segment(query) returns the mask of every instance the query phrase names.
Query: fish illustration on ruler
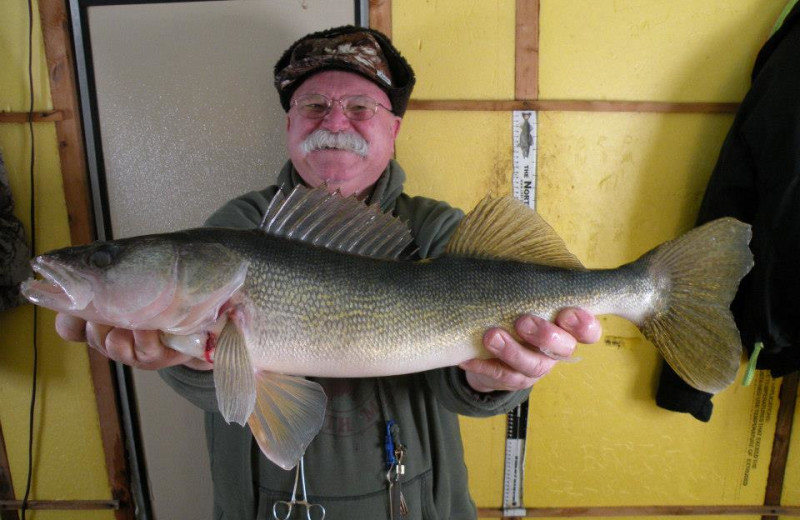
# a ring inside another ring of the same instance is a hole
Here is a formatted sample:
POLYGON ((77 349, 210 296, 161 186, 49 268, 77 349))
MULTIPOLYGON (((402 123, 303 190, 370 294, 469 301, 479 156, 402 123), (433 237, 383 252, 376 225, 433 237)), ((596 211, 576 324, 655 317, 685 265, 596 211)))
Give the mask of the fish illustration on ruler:
POLYGON ((491 326, 510 327, 522 312, 552 319, 560 308, 577 305, 597 314, 616 314, 634 322, 682 378, 697 389, 717 393, 734 381, 740 362, 741 344, 729 307, 741 279, 752 266, 749 226, 729 217, 714 221, 665 243, 635 261, 615 269, 586 270, 541 216, 512 198, 484 199, 460 224, 442 257, 424 262, 401 259, 414 240, 405 224, 380 209, 320 188, 298 187, 286 196, 279 194, 271 203, 258 230, 203 228, 103 242, 53 251, 36 257, 31 264, 40 277, 23 282, 22 292, 32 303, 89 320, 125 328, 160 330, 165 345, 212 361, 219 409, 227 421, 248 424, 263 453, 282 468, 293 468, 322 426, 327 401, 322 388, 307 377, 373 377, 415 372, 455 365, 474 357, 490 357, 481 344, 482 333, 491 326))

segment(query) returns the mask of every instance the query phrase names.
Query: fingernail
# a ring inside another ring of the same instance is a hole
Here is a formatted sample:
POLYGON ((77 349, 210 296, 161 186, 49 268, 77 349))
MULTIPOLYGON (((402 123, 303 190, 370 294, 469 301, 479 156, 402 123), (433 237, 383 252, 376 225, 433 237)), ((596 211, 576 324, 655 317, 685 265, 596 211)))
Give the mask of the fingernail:
POLYGON ((557 354, 550 349, 539 348, 540 352, 551 359, 558 361, 566 361, 570 360, 570 356, 566 356, 557 354))
POLYGON ((579 319, 577 314, 573 311, 569 311, 565 313, 562 319, 562 323, 567 327, 570 328, 576 327, 579 323, 579 319))
POLYGON ((499 351, 503 349, 505 345, 505 341, 500 333, 496 333, 490 338, 488 346, 495 351, 499 351))
POLYGON ((532 335, 536 333, 538 329, 538 326, 535 320, 530 316, 524 316, 518 324, 518 330, 523 334, 532 335))
POLYGON ((548 357, 552 359, 559 360, 563 357, 556 354, 550 349, 542 348, 537 349, 543 354, 548 357))

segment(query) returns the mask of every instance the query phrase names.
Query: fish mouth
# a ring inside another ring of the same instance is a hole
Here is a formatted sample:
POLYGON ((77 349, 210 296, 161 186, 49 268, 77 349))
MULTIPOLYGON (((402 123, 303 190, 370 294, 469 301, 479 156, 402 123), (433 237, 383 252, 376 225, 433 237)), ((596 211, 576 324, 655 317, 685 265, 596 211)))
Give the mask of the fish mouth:
POLYGON ((72 269, 51 258, 40 256, 31 260, 31 265, 35 273, 39 274, 43 278, 39 279, 31 278, 21 283, 20 290, 23 296, 33 303, 42 306, 58 311, 77 311, 85 309, 91 302, 94 296, 90 281, 72 269))

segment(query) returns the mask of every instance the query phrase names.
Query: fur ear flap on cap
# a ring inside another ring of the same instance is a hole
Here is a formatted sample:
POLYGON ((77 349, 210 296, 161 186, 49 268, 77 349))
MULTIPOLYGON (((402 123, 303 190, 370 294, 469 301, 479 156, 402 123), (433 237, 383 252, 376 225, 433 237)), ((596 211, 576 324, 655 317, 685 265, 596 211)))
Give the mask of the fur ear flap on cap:
POLYGON ((314 74, 328 70, 341 70, 358 74, 373 82, 386 92, 392 104, 392 112, 400 117, 404 115, 415 81, 413 70, 386 36, 380 32, 372 29, 353 26, 343 26, 310 34, 293 43, 285 52, 275 66, 274 73, 275 77, 274 84, 278 91, 283 108, 288 112, 292 95, 303 81, 314 74))

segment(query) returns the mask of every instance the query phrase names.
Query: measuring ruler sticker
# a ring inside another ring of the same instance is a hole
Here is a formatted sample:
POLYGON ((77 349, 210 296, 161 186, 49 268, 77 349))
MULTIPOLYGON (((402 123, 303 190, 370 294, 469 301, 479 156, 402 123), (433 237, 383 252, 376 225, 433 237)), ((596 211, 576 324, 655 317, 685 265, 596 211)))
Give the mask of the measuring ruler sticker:
MULTIPOLYGON (((525 455, 529 404, 526 400, 507 414, 507 421, 503 494, 503 513, 505 517, 525 517, 526 511, 523 500, 525 455)), ((538 133, 538 119, 536 111, 512 111, 513 162, 512 195, 535 211, 536 199, 538 133)))
POLYGON ((527 399, 507 414, 506 446, 504 476, 503 514, 507 518, 513 516, 524 517, 526 512, 523 500, 523 488, 528 414, 529 404, 527 399))
POLYGON ((536 202, 537 158, 538 143, 538 122, 537 111, 512 111, 513 164, 512 189, 513 197, 521 201, 529 207, 535 210, 536 202))

